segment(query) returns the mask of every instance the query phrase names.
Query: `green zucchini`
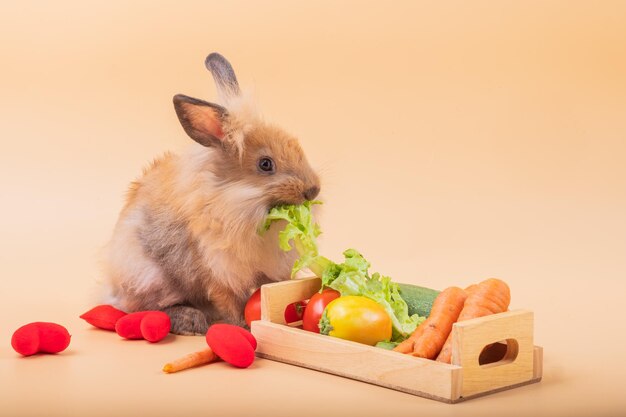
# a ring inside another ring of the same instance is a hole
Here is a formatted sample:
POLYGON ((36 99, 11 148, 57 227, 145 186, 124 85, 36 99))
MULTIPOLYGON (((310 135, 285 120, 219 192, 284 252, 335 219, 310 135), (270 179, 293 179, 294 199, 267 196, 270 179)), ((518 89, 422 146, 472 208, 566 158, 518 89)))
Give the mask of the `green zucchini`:
POLYGON ((399 283, 398 286, 400 295, 408 305, 408 311, 409 315, 417 314, 422 317, 429 317, 433 302, 440 292, 429 288, 408 284, 399 283))
POLYGON ((375 346, 383 349, 389 350, 393 350, 399 343, 398 342, 384 341, 380 341, 382 342, 378 342, 375 346))

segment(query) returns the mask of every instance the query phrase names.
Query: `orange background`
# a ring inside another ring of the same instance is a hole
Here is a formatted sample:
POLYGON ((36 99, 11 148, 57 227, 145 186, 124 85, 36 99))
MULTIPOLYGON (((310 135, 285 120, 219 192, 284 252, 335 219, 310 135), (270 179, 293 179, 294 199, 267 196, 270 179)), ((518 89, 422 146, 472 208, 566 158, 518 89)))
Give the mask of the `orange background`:
POLYGON ((626 373, 623 301, 626 285, 626 4, 612 1, 338 2, 130 2, 7 2, 0 13, 1 232, 0 249, 0 414, 4 416, 149 414, 154 415, 451 415, 616 415, 626 409, 621 386, 626 373), (266 117, 297 135, 323 179, 322 252, 335 260, 347 246, 360 249, 378 270, 401 281, 437 288, 468 284, 494 275, 507 281, 512 289, 512 307, 535 311, 535 342, 545 348, 545 377, 541 383, 452 406, 329 375, 263 360, 242 372, 221 364, 176 375, 160 374, 162 363, 203 346, 203 338, 171 336, 160 345, 122 341, 114 334, 93 330, 76 316, 92 306, 99 272, 97 251, 108 241, 127 185, 150 159, 167 150, 181 151, 189 142, 174 114, 171 98, 177 92, 212 100, 216 92, 202 60, 211 51, 219 51, 232 62, 243 86, 253 88, 266 117), (61 355, 20 359, 9 347, 10 334, 22 324, 37 320, 61 322, 73 333, 71 348, 61 355))

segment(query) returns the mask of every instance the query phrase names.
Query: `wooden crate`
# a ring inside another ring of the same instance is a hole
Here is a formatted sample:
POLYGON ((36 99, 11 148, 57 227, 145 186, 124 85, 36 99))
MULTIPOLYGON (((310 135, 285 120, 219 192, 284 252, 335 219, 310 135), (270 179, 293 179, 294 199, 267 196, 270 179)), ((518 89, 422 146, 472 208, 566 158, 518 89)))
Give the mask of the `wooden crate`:
POLYGON ((533 313, 525 310, 516 310, 454 324, 452 336, 453 343, 452 364, 447 364, 306 331, 284 324, 284 310, 288 304, 309 298, 320 289, 321 279, 313 277, 263 285, 261 292, 262 319, 252 323, 252 332, 258 341, 257 356, 329 373, 448 403, 453 403, 540 381, 542 376, 542 348, 533 345, 533 313))

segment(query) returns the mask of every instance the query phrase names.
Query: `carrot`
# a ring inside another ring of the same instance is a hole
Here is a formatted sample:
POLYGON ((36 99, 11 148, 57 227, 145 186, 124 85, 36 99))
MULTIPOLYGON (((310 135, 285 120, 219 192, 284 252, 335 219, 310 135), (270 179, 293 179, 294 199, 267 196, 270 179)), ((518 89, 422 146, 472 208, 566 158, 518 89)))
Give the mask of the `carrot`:
POLYGON ((452 329, 452 325, 456 322, 463 308, 468 294, 463 289, 456 287, 449 287, 441 293, 435 300, 430 314, 428 320, 429 321, 420 338, 416 340, 412 354, 415 356, 430 359, 435 359, 442 348, 446 340, 452 329))
POLYGON ((396 346, 393 350, 394 351, 402 353, 409 353, 413 352, 415 342, 422 334, 425 327, 423 325, 429 320, 427 319, 419 325, 409 337, 396 346))
POLYGON ((467 295, 463 289, 456 287, 450 287, 441 292, 434 301, 429 317, 406 339, 393 350, 404 353, 410 353, 416 356, 425 358, 434 359, 443 345, 452 327, 452 325, 457 319, 462 309, 467 295))
POLYGON ((479 284, 471 284, 471 285, 465 288, 466 293, 469 295, 469 294, 477 289, 479 284))
POLYGON ((204 349, 204 350, 192 353, 171 362, 164 365, 163 372, 168 373, 172 373, 176 372, 201 365, 208 364, 219 360, 219 357, 209 348, 204 349))
MULTIPOLYGON (((501 280, 495 278, 491 278, 481 282, 474 287, 470 286, 471 290, 465 302, 465 304, 458 318, 458 322, 471 319, 504 312, 507 310, 510 302, 510 290, 507 284, 501 280)), ((451 363, 452 343, 451 332, 437 357, 437 361, 451 363)))

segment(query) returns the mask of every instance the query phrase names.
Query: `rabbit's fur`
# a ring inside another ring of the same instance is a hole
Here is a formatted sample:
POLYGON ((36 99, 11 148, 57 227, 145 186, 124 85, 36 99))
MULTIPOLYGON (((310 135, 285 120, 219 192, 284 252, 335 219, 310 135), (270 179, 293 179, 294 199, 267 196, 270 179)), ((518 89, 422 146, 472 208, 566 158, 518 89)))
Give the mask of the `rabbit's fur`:
POLYGON ((295 254, 281 251, 277 239, 278 231, 285 224, 275 223, 266 234, 260 235, 258 230, 270 208, 278 204, 298 204, 316 197, 320 190, 319 178, 307 161, 297 139, 281 129, 262 120, 240 93, 236 77, 229 63, 220 54, 210 54, 205 63, 213 75, 224 106, 210 103, 180 95, 174 97, 175 110, 186 132, 195 142, 186 154, 178 155, 169 153, 154 161, 137 181, 132 183, 109 245, 105 262, 109 297, 108 302, 126 311, 163 310, 172 318, 172 332, 179 334, 204 334, 211 323, 218 321, 244 325, 243 312, 245 303, 252 292, 262 284, 289 278, 295 254), (268 157, 273 161, 274 172, 265 171, 268 157))

